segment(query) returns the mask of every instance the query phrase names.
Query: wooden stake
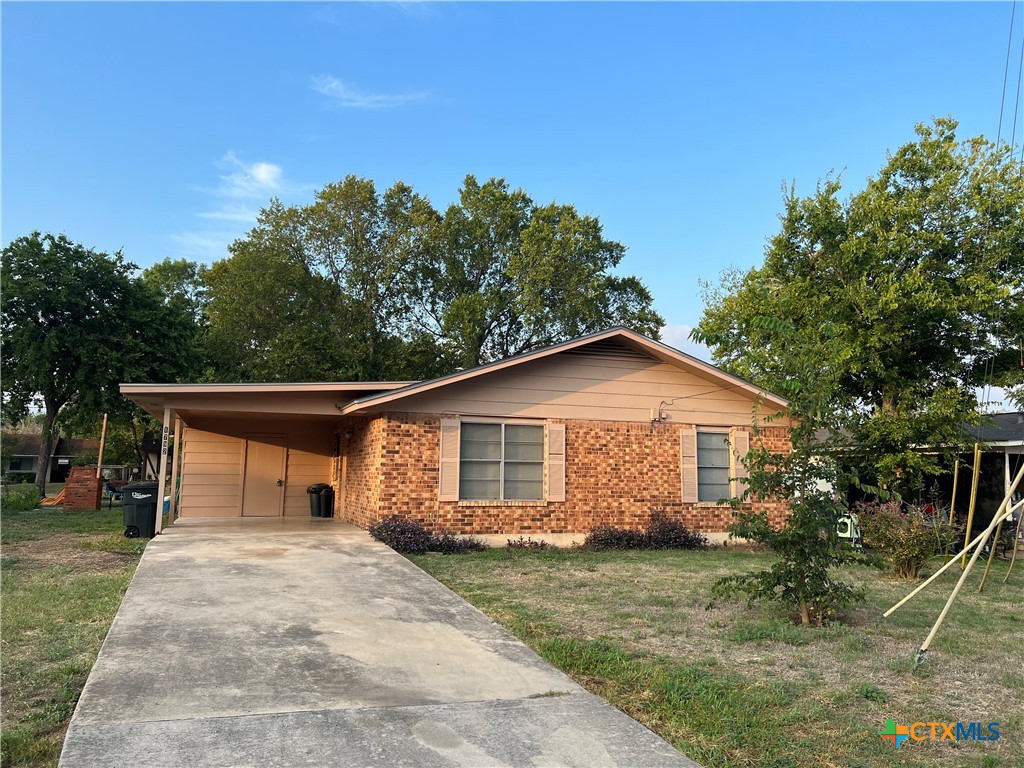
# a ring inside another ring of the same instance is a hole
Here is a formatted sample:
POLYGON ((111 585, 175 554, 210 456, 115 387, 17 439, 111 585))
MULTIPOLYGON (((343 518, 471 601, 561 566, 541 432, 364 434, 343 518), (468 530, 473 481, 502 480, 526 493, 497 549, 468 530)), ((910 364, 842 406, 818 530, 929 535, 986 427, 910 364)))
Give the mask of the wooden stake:
POLYGON ((1001 535, 1003 520, 999 520, 994 536, 990 545, 990 550, 983 576, 978 588, 978 593, 982 592, 988 576, 996 551, 998 541, 1001 535))
MULTIPOLYGON (((1024 464, 1022 464, 1021 470, 1016 477, 1009 491, 1003 500, 988 528, 966 545, 965 552, 969 551, 977 546, 980 552, 980 543, 987 538, 1000 519, 1004 519, 1013 513, 1008 500, 1024 476, 1024 464)), ((882 616, 887 617, 934 581, 957 561, 953 559, 947 563, 914 589, 905 597, 885 612, 882 616)))
POLYGON ((974 516, 976 505, 977 490, 979 479, 981 454, 979 445, 976 441, 974 449, 974 464, 972 474, 972 483, 967 524, 965 532, 965 550, 961 559, 961 567, 962 571, 966 567, 967 561, 966 542, 969 540, 973 525, 974 516))
POLYGON ((105 445, 105 438, 107 430, 108 420, 108 414, 104 413, 99 450, 97 465, 96 477, 98 480, 101 476, 101 472, 105 445))
POLYGON ((1007 581, 1015 563, 1019 543, 1022 524, 1024 521, 1024 500, 1020 500, 1015 506, 1017 514, 1019 513, 1016 530, 1013 539, 1013 548, 1011 557, 1011 561, 1003 581, 1004 585, 1007 581))
MULTIPOLYGON (((971 570, 980 556, 982 548, 979 544, 976 548, 968 566, 962 574, 929 634, 916 655, 915 666, 919 665, 922 661, 964 583, 969 575, 971 570)), ((996 527, 1012 513, 1009 502, 1013 492, 1024 476, 1024 463, 1021 468, 1006 495, 999 506, 992 521, 982 535, 984 539, 988 538, 996 527)))
MULTIPOLYGON (((949 517, 949 524, 952 528, 954 521, 954 514, 958 482, 959 470, 960 462, 959 457, 955 460, 953 486, 949 517)), ((950 544, 947 543, 944 552, 944 565, 949 561, 949 554, 950 544)))

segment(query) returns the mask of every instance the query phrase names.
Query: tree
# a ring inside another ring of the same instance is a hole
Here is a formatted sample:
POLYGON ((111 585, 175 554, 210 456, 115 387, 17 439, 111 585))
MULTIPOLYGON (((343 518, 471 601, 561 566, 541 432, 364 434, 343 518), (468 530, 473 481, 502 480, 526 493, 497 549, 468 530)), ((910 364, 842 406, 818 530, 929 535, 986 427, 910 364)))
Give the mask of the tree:
POLYGON ((468 176, 459 201, 441 217, 427 200, 399 181, 380 194, 372 181, 350 176, 317 192, 311 205, 287 207, 275 200, 262 212, 254 229, 231 246, 231 259, 214 265, 206 275, 211 353, 218 376, 246 379, 423 379, 517 353, 619 323, 655 336, 663 321, 653 310, 651 295, 638 279, 610 274, 625 253, 622 245, 604 239, 597 218, 579 215, 571 205, 536 206, 522 190, 511 191, 502 179, 481 185, 468 176))
POLYGON ((164 302, 175 306, 190 317, 197 328, 201 328, 205 323, 205 310, 207 302, 205 276, 208 269, 204 264, 183 259, 173 260, 168 258, 149 267, 142 272, 142 280, 152 289, 163 298, 164 302))
MULTIPOLYGON (((204 277, 210 299, 206 310, 210 325, 207 349, 210 377, 223 381, 299 381, 345 379, 355 372, 347 360, 344 347, 344 318, 339 316, 329 281, 310 271, 304 261, 292 257, 287 250, 265 235, 264 227, 259 226, 246 239, 233 244, 231 258, 215 263, 204 277)), ((282 209, 273 207, 261 215, 261 224, 274 220, 282 209)))
POLYGON ((620 264, 626 250, 621 244, 605 239, 597 217, 581 216, 572 205, 538 205, 521 189, 511 190, 504 179, 491 179, 482 185, 470 174, 465 180, 458 203, 449 207, 439 224, 420 274, 419 316, 422 326, 435 336, 461 366, 470 367, 523 352, 617 324, 625 325, 657 339, 663 320, 653 309, 651 294, 636 277, 618 277, 609 272, 620 264))
POLYGON ((26 415, 31 403, 41 401, 44 411, 37 477, 39 492, 44 492, 57 419, 80 426, 93 424, 103 412, 116 412, 126 407, 117 387, 120 382, 176 381, 179 373, 190 368, 189 325, 180 313, 169 310, 146 284, 132 276, 136 266, 124 260, 120 252, 112 256, 88 249, 60 235, 34 233, 14 240, 3 250, 2 277, 4 292, 0 324, 3 370, 3 408, 16 418, 26 415))
POLYGON ((893 488, 920 489, 926 476, 940 471, 940 457, 914 449, 923 445, 953 448, 963 440, 961 423, 977 418, 976 388, 988 380, 1011 386, 1022 381, 1016 353, 1024 330, 1024 182, 1009 146, 996 147, 982 138, 957 141, 955 120, 945 118, 917 128, 918 140, 901 147, 862 191, 840 201, 840 180, 827 179, 810 198, 787 193, 780 232, 769 242, 762 267, 725 274, 719 287, 706 286, 706 309, 693 337, 710 345, 718 365, 782 394, 803 375, 808 353, 816 365, 811 377, 826 372, 838 382, 827 407, 841 413, 866 475, 893 488), (793 353, 794 330, 806 346, 793 353))
POLYGON ((412 269, 436 215, 428 203, 399 182, 380 196, 371 181, 350 176, 317 192, 312 205, 287 207, 275 200, 261 212, 256 227, 230 247, 232 258, 215 264, 206 275, 211 357, 218 377, 241 380, 363 380, 416 379, 439 375, 445 368, 441 354, 432 339, 409 323, 412 269))
POLYGON ((712 599, 744 593, 750 603, 762 601, 776 602, 795 610, 803 625, 820 624, 847 606, 863 599, 863 592, 836 579, 835 570, 855 557, 853 551, 838 537, 838 518, 849 510, 833 491, 849 482, 832 458, 841 432, 842 416, 832 408, 840 384, 837 370, 820 368, 818 356, 823 349, 816 334, 807 335, 796 327, 773 324, 779 336, 788 339, 789 367, 796 377, 787 382, 788 409, 774 418, 783 420, 790 434, 791 451, 772 450, 762 437, 765 426, 754 416, 752 448, 742 460, 749 474, 743 496, 730 500, 736 516, 728 531, 733 535, 760 543, 775 552, 776 559, 767 569, 720 578, 713 586, 712 599), (771 526, 766 512, 754 512, 740 503, 752 496, 764 501, 783 501, 791 512, 781 526, 771 526))

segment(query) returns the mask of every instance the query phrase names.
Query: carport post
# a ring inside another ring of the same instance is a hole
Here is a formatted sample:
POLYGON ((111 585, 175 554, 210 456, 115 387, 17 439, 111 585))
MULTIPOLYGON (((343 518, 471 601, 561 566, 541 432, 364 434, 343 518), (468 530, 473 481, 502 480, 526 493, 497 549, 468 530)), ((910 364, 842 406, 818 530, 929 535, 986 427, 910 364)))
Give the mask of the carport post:
POLYGON ((162 423, 161 440, 161 451, 158 475, 157 512, 155 526, 155 533, 160 534, 162 530, 163 510, 163 501, 166 489, 167 457, 168 451, 169 429, 171 417, 171 410, 165 406, 162 423))
POLYGON ((181 418, 176 415, 175 420, 175 424, 174 441, 172 451, 170 499, 170 504, 168 520, 169 524, 173 523, 177 514, 178 494, 179 448, 181 444, 182 424, 181 418))

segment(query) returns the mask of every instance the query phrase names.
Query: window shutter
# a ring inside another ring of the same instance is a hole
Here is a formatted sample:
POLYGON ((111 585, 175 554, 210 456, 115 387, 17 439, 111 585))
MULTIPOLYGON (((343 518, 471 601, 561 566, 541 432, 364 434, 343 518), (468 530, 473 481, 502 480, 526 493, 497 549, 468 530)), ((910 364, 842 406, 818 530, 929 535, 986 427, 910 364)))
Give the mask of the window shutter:
POLYGON ((439 501, 458 501, 459 497, 460 425, 460 419, 456 416, 442 416, 440 422, 439 501))
POLYGON ((548 481, 548 487, 547 500, 560 502, 566 500, 566 482, 565 471, 566 467, 565 452, 565 424, 548 423, 547 427, 548 435, 548 465, 547 469, 548 481))
POLYGON ((683 425, 681 435, 681 469, 682 503, 694 503, 698 502, 697 469, 697 431, 695 426, 689 425, 683 425))
POLYGON ((747 482, 748 472, 742 461, 750 450, 750 435, 746 429, 737 427, 730 430, 730 443, 732 448, 733 478, 733 495, 737 497, 741 496, 747 488, 747 482))

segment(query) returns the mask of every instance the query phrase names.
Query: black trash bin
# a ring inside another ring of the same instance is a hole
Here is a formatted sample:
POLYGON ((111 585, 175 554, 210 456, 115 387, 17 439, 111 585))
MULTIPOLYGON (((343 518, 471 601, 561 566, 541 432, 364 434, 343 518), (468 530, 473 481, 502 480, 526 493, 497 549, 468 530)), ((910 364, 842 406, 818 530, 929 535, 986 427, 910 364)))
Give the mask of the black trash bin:
POLYGON ((324 515, 323 502, 323 493, 324 489, 331 490, 331 486, 323 483, 317 483, 307 487, 307 493, 309 496, 311 517, 331 516, 331 511, 328 509, 328 514, 324 515))
POLYGON ((153 482, 127 484, 122 488, 123 498, 123 519, 125 527, 124 536, 130 538, 142 537, 147 538, 153 538, 156 534, 156 518, 158 506, 158 483, 153 482))
POLYGON ((325 485, 320 493, 321 505, 321 516, 325 518, 333 518, 334 490, 330 485, 325 485))

